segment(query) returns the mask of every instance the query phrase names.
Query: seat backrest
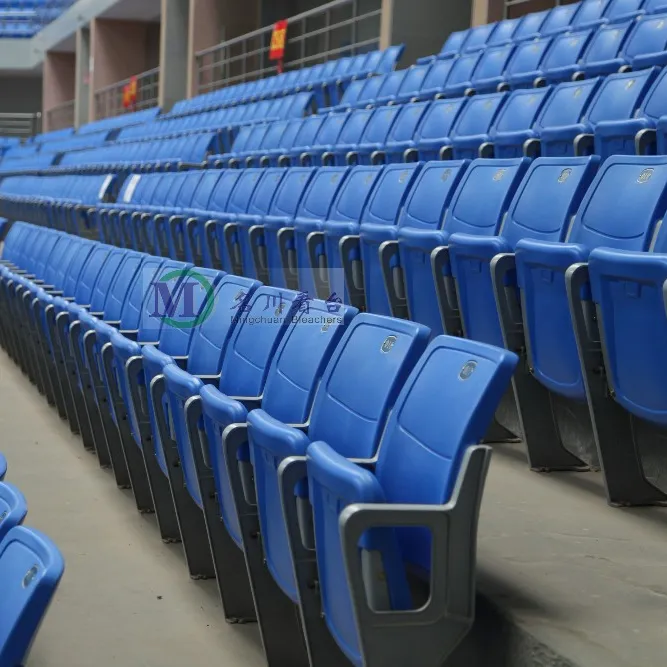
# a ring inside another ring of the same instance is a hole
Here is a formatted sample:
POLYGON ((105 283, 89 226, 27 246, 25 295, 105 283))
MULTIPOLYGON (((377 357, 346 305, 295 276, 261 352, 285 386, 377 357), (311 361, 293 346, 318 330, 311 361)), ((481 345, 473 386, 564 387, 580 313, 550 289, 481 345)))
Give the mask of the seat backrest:
POLYGON ((493 23, 472 27, 464 45, 464 51, 473 51, 483 49, 486 45, 496 27, 497 24, 493 23))
POLYGON ((350 114, 346 112, 328 114, 325 120, 322 124, 313 143, 318 146, 331 146, 337 143, 344 125, 350 116, 350 114))
POLYGON ((667 14, 657 14, 655 15, 647 15, 641 16, 636 20, 635 25, 624 46, 624 56, 631 61, 635 58, 651 54, 663 52, 667 50, 667 14))
POLYGON ((464 107, 453 126, 449 135, 452 140, 460 136, 464 137, 488 134, 497 116, 508 97, 508 93, 504 92, 473 96, 464 107))
POLYGON ((550 11, 541 28, 542 35, 549 35, 554 34, 568 30, 579 8, 579 3, 574 4, 560 5, 555 7, 550 11))
POLYGON ((389 225, 393 226, 397 224, 399 214, 406 198, 412 187, 422 167, 422 163, 411 163, 407 164, 390 164, 385 167, 370 195, 362 213, 361 220, 362 225, 373 224, 389 225))
POLYGON ((309 185, 300 201, 296 214, 296 220, 322 220, 326 219, 333 201, 344 182, 350 170, 350 167, 323 167, 318 170, 310 181, 309 185))
POLYGON ((649 250, 658 221, 663 219, 667 208, 667 156, 630 156, 616 155, 607 159, 600 168, 581 205, 566 241, 580 244, 589 250, 598 247, 644 251, 649 250))
POLYGON ((351 112, 347 121, 342 129, 338 139, 338 144, 344 146, 359 144, 364 133, 374 113, 374 109, 358 109, 351 112))
POLYGON ((246 213, 255 190, 263 173, 262 169, 244 169, 237 181, 229 199, 225 212, 231 214, 242 214, 246 213))
POLYGON ((640 106, 634 114, 638 117, 647 117, 657 122, 658 119, 667 114, 667 70, 662 69, 647 92, 640 106))
POLYGON ((517 43, 531 39, 533 39, 539 36, 541 29, 549 13, 549 9, 544 11, 527 14, 522 18, 520 23, 513 35, 513 40, 517 43))
POLYGON ((408 141, 412 140, 418 126, 430 102, 412 102, 414 103, 402 105, 395 121, 391 127, 390 131, 387 137, 387 143, 408 141))
MULTIPOLYGON (((0 482, 0 543, 10 530, 23 522, 28 510, 26 499, 18 488, 11 484, 4 482, 0 482)), ((0 642, 0 650, 2 645, 0 642)))
POLYGON ((606 11, 609 0, 583 0, 579 3, 580 7, 571 21, 572 28, 576 28, 580 26, 596 25, 601 21, 606 11))
POLYGON ((438 60, 433 62, 422 84, 420 92, 428 92, 428 94, 437 94, 444 90, 453 65, 455 61, 452 57, 446 60, 438 60))
POLYGON ((273 149, 278 147, 281 145, 280 140, 290 121, 285 120, 281 120, 270 123, 266 133, 263 138, 261 146, 261 149, 273 149))
POLYGON ((390 73, 386 76, 382 85, 377 94, 377 99, 389 99, 396 96, 409 70, 396 70, 390 73))
MULTIPOLYGON (((103 300, 104 319, 108 321, 120 321, 123 306, 128 296, 131 287, 134 282, 140 268, 148 256, 142 253, 134 251, 126 251, 115 275, 109 276, 103 271, 104 279, 96 285, 93 296, 93 301, 98 302, 103 300), (108 284, 108 291, 104 291, 108 284)), ((91 312, 103 312, 94 310, 91 312)))
POLYGON ((426 347, 430 333, 430 329, 416 323, 369 314, 362 314, 355 318, 343 337, 323 375, 313 406, 308 434, 311 441, 324 440, 344 457, 370 458, 374 456, 388 415, 405 380, 426 347))
POLYGON ((326 118, 324 115, 313 115, 304 119, 298 133, 295 138, 293 144, 296 147, 306 147, 314 145, 318 133, 326 118))
POLYGON ((495 29, 487 41, 487 47, 505 44, 513 41, 513 35, 521 23, 522 18, 512 18, 510 19, 505 19, 497 23, 495 29))
POLYGON ((474 71, 471 79, 473 83, 487 79, 496 79, 502 76, 514 51, 515 47, 512 43, 487 47, 484 51, 474 71))
POLYGON ((452 128, 458 117, 468 102, 468 98, 457 98, 459 99, 446 100, 442 99, 433 101, 426 111, 416 132, 415 138, 416 142, 443 139, 449 138, 452 128))
POLYGON ((304 119, 298 118, 290 121, 280 140, 279 148, 290 149, 296 145, 295 141, 304 119))
MULTIPOLYGON (((479 62, 483 52, 479 51, 473 51, 475 52, 465 53, 455 60, 451 68, 447 81, 446 88, 457 90, 457 87, 464 87, 470 83, 473 73, 479 62)), ((464 89, 459 92, 463 93, 464 89)))
POLYGON ((260 287, 250 297, 243 312, 234 315, 237 322, 226 350, 221 370, 220 391, 229 396, 258 396, 262 395, 270 362, 289 324, 297 313, 300 305, 298 301, 296 292, 269 287, 260 287))
POLYGON ((445 213, 450 204, 451 199, 462 177, 470 163, 466 160, 441 161, 428 161, 417 175, 413 186, 408 194, 398 222, 398 228, 406 227, 433 230, 438 229, 442 224, 445 213))
MULTIPOLYGON (((142 255, 142 260, 124 294, 119 318, 121 330, 138 330, 143 312, 143 304, 148 304, 147 298, 159 299, 160 291, 152 289, 152 284, 159 276, 159 271, 166 260, 149 255, 142 255)), ((159 331, 154 336, 152 340, 157 340, 159 336, 159 331)), ((111 319, 106 316, 106 303, 105 306, 105 319, 111 319)), ((156 309, 160 305, 159 300, 156 309)))
POLYGON ((361 144, 384 144, 393 124, 397 117, 401 109, 401 105, 394 105, 390 106, 384 106, 376 109, 372 115, 366 126, 360 141, 361 144))
POLYGON ((536 130, 549 127, 559 127, 579 123, 585 115, 596 92, 602 80, 597 78, 580 81, 562 83, 555 87, 550 96, 545 102, 542 110, 534 126, 536 130))
POLYGON ((442 47, 439 53, 441 58, 449 58, 457 56, 461 52, 470 33, 469 29, 452 32, 447 38, 442 47))
POLYGON ((287 424, 303 424, 308 420, 319 382, 336 347, 358 311, 352 307, 329 303, 319 300, 309 300, 305 307, 301 307, 289 325, 273 357, 267 376, 261 408, 274 418, 287 424))
POLYGON ((564 241, 568 233, 581 203, 597 172, 600 161, 598 156, 551 158, 537 158, 530 166, 512 201, 499 234, 514 248, 519 240, 526 238, 543 241, 564 241), (548 200, 549 207, 543 206, 543 202, 548 200))
POLYGON ((544 37, 520 43, 516 48, 512 57, 506 68, 506 74, 510 81, 512 76, 535 72, 539 70, 541 63, 551 44, 552 39, 548 37, 544 37))
POLYGON ((212 212, 221 211, 226 211, 231 194, 243 172, 240 170, 234 170, 230 169, 224 171, 217 181, 214 189, 208 204, 207 210, 212 212))
POLYGON ((366 84, 361 92, 357 101, 357 106, 364 104, 373 104, 377 98, 378 94, 388 75, 386 74, 378 74, 380 75, 370 77, 366 80, 366 84))
POLYGON ((215 298, 215 288, 225 274, 217 270, 195 267, 186 272, 172 298, 173 304, 169 311, 164 313, 163 324, 160 333, 160 351, 172 356, 186 356, 194 331, 211 316, 216 305, 215 298))
POLYGON ((312 168, 304 167, 296 167, 290 169, 288 173, 282 180, 271 205, 270 216, 282 216, 290 219, 294 217, 304 193, 317 170, 312 168))
POLYGON ((258 215, 262 216, 268 214, 272 203, 281 182, 287 171, 282 168, 270 168, 261 170, 263 171, 260 181, 255 189, 251 200, 247 210, 247 215, 258 215))
POLYGON ((591 102, 587 115, 585 119, 594 125, 598 122, 606 120, 619 120, 633 118, 636 111, 641 105, 646 94, 655 80, 658 73, 658 67, 641 71, 623 73, 612 75, 604 79, 591 102))
POLYGON ((424 81, 430 70, 430 65, 415 65, 408 69, 399 89, 398 90, 398 94, 399 98, 409 98, 418 94, 422 86, 424 81))
POLYGON ((518 159, 480 159, 473 161, 463 176, 446 214, 443 226, 443 231, 449 235, 456 233, 465 233, 481 236, 490 236, 497 235, 510 204, 530 164, 530 160, 523 158, 518 159), (484 196, 480 197, 482 191, 484 196))
POLYGON ((90 292, 89 301, 81 300, 77 297, 77 304, 82 305, 90 305, 90 312, 103 312, 106 300, 109 294, 111 285, 129 251, 124 249, 112 247, 108 247, 107 259, 98 274, 90 292))
POLYGON ((82 246, 83 239, 74 237, 70 237, 57 244, 49 257, 45 273, 45 284, 54 286, 58 289, 64 291, 65 284, 70 268, 82 246))
POLYGON ((73 296, 76 303, 82 305, 90 304, 94 287, 103 271, 107 261, 114 247, 100 243, 93 246, 79 274, 75 289, 73 296))
MULTIPOLYGON (((556 36, 552 40, 551 44, 540 65, 541 69, 547 73, 558 68, 571 66, 577 64, 585 50, 591 38, 594 33, 594 29, 585 29, 556 36)), ((599 0, 592 0, 596 3, 599 0)))
POLYGON ((3 620, 0 630, 0 665, 20 665, 24 663, 36 633, 64 571, 64 561, 58 549, 48 538, 37 531, 19 526, 10 531, 0 543, 0 579, 3 583, 3 593, 0 599, 0 616, 3 620))
POLYGON ((203 171, 197 187, 192 196, 189 208, 196 210, 208 210, 210 201, 213 193, 216 188, 217 184, 224 172, 211 169, 203 171))
POLYGON ((232 147, 232 151, 236 153, 240 152, 245 150, 247 143, 253 129, 253 125, 245 125, 240 128, 234 140, 232 147))
POLYGON ((329 214, 329 220, 337 222, 349 222, 358 223, 370 192, 374 187, 382 173, 383 167, 365 166, 358 166, 353 168, 338 193, 331 207, 329 214))
POLYGON ((203 170, 193 170, 185 173, 186 175, 180 188, 177 195, 169 200, 169 201, 173 202, 173 208, 187 208, 191 206, 193 198, 205 173, 203 170))
POLYGON ((255 291, 262 284, 257 281, 242 277, 226 274, 215 287, 214 294, 214 307, 209 317, 204 320, 195 330, 191 341, 187 366, 188 372, 193 375, 216 375, 220 370, 224 354, 236 322, 236 316, 245 313, 248 301, 255 291))
POLYGON ((637 14, 645 3, 645 0, 611 0, 607 6, 604 17, 612 21, 616 20, 620 18, 637 14))
POLYGON ((271 124, 263 123, 254 125, 249 137, 246 142, 243 151, 253 151, 259 149, 261 146, 265 136, 271 124))
POLYGON ((634 24, 634 20, 627 20, 621 23, 611 23, 601 25, 593 34, 582 57, 582 62, 585 64, 601 62, 618 58, 621 52, 634 24))
POLYGON ((491 133, 492 141, 495 134, 499 132, 510 132, 528 129, 532 127, 552 91, 550 86, 534 89, 518 89, 510 93, 505 103, 496 115, 491 133))
POLYGON ((351 82, 344 93, 340 103, 342 106, 353 105, 357 102, 362 91, 366 83, 366 79, 358 79, 351 82))

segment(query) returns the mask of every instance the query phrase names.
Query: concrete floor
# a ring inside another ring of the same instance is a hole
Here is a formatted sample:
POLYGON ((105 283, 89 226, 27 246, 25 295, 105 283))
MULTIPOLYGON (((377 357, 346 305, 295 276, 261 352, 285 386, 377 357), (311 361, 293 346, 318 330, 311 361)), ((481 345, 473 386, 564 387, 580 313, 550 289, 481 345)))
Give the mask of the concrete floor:
MULTIPOLYGON (((214 582, 194 582, 189 579, 179 545, 167 546, 160 541, 153 517, 138 515, 129 492, 118 491, 109 472, 100 469, 94 456, 84 451, 79 436, 74 436, 6 355, 0 350, 0 447, 9 461, 8 480, 20 486, 30 504, 27 523, 46 532, 60 545, 68 567, 55 601, 38 636, 27 667, 173 667, 261 667, 265 665, 256 626, 229 626, 223 621, 214 582)), ((520 446, 497 447, 486 487, 479 530, 478 589, 522 634, 549 649, 548 660, 541 651, 525 660, 500 659, 488 626, 471 638, 479 649, 495 652, 475 661, 463 660, 465 667, 564 665, 582 667, 664 667, 667 650, 667 508, 612 509, 606 505, 600 474, 589 473, 541 475, 528 471, 520 446)))
POLYGON ((20 487, 30 505, 26 524, 46 532, 58 545, 66 558, 66 572, 28 660, 27 667, 198 667, 210 664, 219 667, 265 667, 256 626, 229 626, 223 620, 214 581, 194 582, 188 577, 180 545, 167 546, 161 542, 153 516, 138 515, 131 494, 117 489, 110 473, 99 468, 96 458, 83 449, 80 438, 71 434, 68 427, 4 353, 0 350, 0 448, 8 460, 8 480, 20 487))

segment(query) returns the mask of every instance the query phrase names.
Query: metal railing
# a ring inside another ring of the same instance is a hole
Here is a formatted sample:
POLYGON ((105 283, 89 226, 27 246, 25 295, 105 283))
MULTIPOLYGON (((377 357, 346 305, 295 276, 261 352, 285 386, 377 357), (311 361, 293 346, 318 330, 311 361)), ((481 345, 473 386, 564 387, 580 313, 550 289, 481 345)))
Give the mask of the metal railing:
POLYGON ((159 95, 159 85, 160 71, 159 67, 137 75, 137 102, 129 108, 125 108, 123 104, 123 88, 131 82, 131 77, 97 90, 94 95, 96 119, 101 119, 157 106, 159 95))
POLYGON ((49 131, 58 130, 74 126, 75 106, 75 101, 71 100, 51 108, 46 111, 46 115, 47 127, 49 131))
MULTIPOLYGON (((372 50, 379 47, 382 0, 335 0, 316 8, 289 18, 284 62, 285 70, 297 69, 331 60, 372 50)), ((197 95, 229 85, 259 79, 276 73, 276 64, 269 61, 270 42, 273 29, 272 25, 226 41, 196 54, 197 78, 197 95)))
POLYGON ((30 137, 41 132, 42 122, 42 114, 38 112, 36 113, 0 113, 0 136, 5 136, 25 138, 30 137))

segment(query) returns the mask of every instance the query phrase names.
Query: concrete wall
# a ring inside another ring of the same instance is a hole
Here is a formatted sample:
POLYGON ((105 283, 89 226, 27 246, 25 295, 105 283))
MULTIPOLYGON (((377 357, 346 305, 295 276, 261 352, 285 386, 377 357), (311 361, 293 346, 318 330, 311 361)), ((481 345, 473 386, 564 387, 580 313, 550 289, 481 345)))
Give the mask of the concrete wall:
POLYGON ((0 75, 0 90, 5 91, 0 97, 0 113, 35 113, 42 111, 42 81, 40 77, 30 76, 14 76, 0 75))
POLYGON ((382 43, 383 48, 391 44, 406 43, 406 49, 401 62, 402 67, 413 64, 417 58, 438 52, 449 33, 470 27, 472 15, 472 0, 418 0, 382 0, 382 43))
POLYGON ((71 52, 48 52, 45 59, 42 81, 42 100, 43 130, 47 132, 50 128, 48 122, 48 110, 75 99, 75 92, 76 54, 71 52))

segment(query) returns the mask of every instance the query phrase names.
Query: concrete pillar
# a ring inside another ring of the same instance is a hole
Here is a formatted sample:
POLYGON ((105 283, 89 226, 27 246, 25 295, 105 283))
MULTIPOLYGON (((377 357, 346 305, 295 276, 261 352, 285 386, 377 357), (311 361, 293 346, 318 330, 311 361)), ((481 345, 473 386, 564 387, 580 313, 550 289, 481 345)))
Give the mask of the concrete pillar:
POLYGON ((406 43, 406 48, 400 66, 405 67, 414 63, 417 58, 437 53, 441 47, 449 33, 470 27, 472 14, 472 0, 420 0, 419 11, 415 11, 415 0, 382 0, 381 41, 381 49, 393 44, 406 43))
POLYGON ((90 94, 90 72, 92 68, 90 42, 90 31, 88 27, 78 29, 76 37, 75 84, 75 125, 77 128, 89 122, 90 94))
POLYGON ((170 110, 176 102, 186 97, 188 92, 189 50, 189 23, 190 15, 189 0, 161 0, 160 74, 159 103, 164 111, 170 110))
MULTIPOLYGON (((482 25, 503 19, 504 8, 504 4, 503 0, 472 0, 473 7, 472 12, 472 26, 482 25)), ((552 2, 550 0, 545 1, 552 2)))
POLYGON ((49 131, 49 117, 48 110, 74 100, 75 96, 75 78, 76 56, 71 52, 56 52, 50 51, 45 54, 42 84, 42 107, 43 131, 49 131))
POLYGON ((90 120, 96 119, 99 115, 96 108, 95 95, 101 89, 143 72, 155 65, 155 60, 151 55, 150 48, 151 23, 96 18, 91 23, 90 38, 91 60, 91 83, 89 92, 90 120))

